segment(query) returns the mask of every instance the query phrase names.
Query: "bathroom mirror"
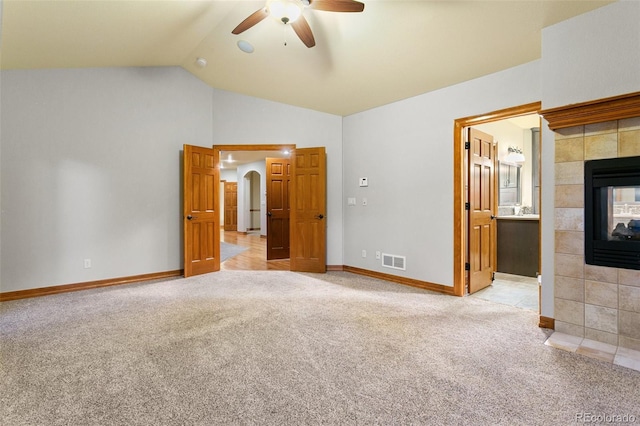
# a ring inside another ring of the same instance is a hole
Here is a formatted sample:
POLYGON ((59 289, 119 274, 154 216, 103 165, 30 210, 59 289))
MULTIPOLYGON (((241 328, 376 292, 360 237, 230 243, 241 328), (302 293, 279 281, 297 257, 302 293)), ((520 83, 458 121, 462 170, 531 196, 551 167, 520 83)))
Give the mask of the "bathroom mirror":
POLYGON ((520 165, 503 162, 498 162, 498 177, 499 175, 498 188, 499 206, 511 206, 520 205, 522 200, 521 181, 520 175, 521 169, 520 165))

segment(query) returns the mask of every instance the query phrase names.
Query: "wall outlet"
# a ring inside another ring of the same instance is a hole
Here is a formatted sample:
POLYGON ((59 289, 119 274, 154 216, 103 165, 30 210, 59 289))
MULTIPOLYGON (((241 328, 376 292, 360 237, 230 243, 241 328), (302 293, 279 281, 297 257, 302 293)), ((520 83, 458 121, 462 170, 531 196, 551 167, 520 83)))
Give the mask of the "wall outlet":
POLYGON ((381 258, 381 253, 380 251, 376 251, 375 254, 375 258, 378 260, 382 259, 381 258))
POLYGON ((366 250, 362 250, 362 257, 365 258, 366 258, 367 254, 366 250))
POLYGON ((84 268, 86 269, 91 268, 91 259, 84 259, 84 268))

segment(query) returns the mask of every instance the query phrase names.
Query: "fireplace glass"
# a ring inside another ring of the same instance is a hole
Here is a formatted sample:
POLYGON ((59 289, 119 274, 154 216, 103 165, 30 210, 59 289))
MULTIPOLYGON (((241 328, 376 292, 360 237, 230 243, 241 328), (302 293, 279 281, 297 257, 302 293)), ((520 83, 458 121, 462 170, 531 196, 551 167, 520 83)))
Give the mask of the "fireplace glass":
POLYGON ((608 207, 607 210, 611 212, 609 216, 608 225, 606 232, 606 239, 611 240, 640 240, 640 186, 635 186, 631 187, 607 187, 602 189, 607 192, 608 207))
POLYGON ((585 161, 585 262, 589 264, 640 270, 640 156, 610 159, 585 161))

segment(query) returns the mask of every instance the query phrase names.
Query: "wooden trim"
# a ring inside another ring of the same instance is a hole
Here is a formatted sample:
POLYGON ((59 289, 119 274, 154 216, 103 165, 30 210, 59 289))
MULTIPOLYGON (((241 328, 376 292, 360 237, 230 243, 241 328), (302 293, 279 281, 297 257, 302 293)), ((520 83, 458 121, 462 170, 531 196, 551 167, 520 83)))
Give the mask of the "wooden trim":
POLYGON ((479 115, 466 117, 454 120, 453 138, 454 148, 454 192, 454 262, 454 279, 453 294, 460 296, 465 296, 465 271, 464 267, 466 246, 465 219, 464 205, 465 201, 465 180, 464 171, 465 155, 463 133, 465 127, 539 112, 542 106, 541 101, 479 115))
POLYGON ((213 145, 213 148, 222 151, 269 151, 296 150, 296 144, 278 144, 280 145, 270 144, 262 145, 256 144, 251 145, 213 145))
POLYGON ((383 273, 378 272, 345 265, 343 268, 344 271, 379 279, 410 286, 441 293, 450 295, 454 295, 454 288, 452 287, 432 283, 383 273))
POLYGON ((564 106, 540 111, 540 114, 546 119, 551 130, 609 121, 640 116, 640 92, 636 92, 628 94, 564 106))
POLYGON ((62 285, 23 290, 0 293, 0 302, 56 294, 102 287, 127 284, 182 276, 184 271, 182 269, 170 271, 145 274, 86 282, 62 285))
POLYGON ((555 328, 555 322, 554 318, 545 317, 540 315, 539 320, 539 327, 542 328, 546 328, 554 330, 555 328))
POLYGON ((344 265, 327 265, 326 268, 327 271, 344 271, 344 265))

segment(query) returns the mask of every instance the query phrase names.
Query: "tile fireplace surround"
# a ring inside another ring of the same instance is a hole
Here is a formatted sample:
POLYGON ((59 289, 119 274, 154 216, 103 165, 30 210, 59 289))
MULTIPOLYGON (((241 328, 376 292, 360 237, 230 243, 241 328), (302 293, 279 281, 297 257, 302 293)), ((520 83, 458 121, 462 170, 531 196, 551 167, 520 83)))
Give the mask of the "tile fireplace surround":
POLYGON ((560 128, 554 127, 551 119, 543 112, 555 134, 555 295, 555 330, 562 333, 640 351, 640 271, 610 267, 587 265, 584 260, 584 164, 585 160, 640 156, 640 113, 632 117, 627 113, 624 118, 560 128))

